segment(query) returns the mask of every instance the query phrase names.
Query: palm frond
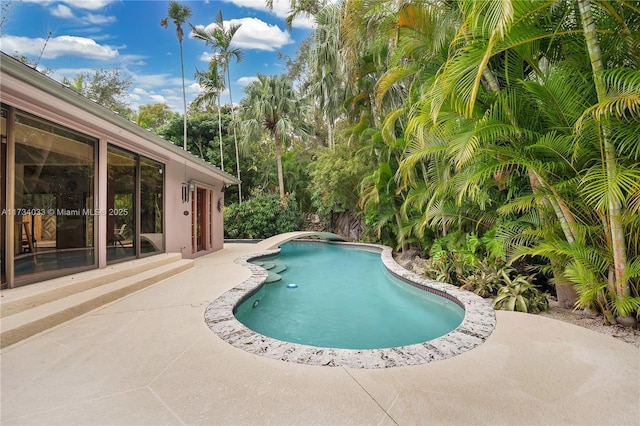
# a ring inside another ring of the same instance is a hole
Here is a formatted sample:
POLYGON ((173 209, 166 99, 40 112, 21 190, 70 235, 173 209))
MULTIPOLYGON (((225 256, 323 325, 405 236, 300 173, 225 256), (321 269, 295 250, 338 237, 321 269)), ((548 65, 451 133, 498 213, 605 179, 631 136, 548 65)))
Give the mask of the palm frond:
POLYGON ((581 182, 581 192, 589 204, 600 210, 606 209, 612 203, 625 205, 630 193, 634 194, 640 191, 640 169, 636 168, 629 168, 622 165, 618 165, 612 170, 605 170, 600 167, 593 167, 587 170, 581 182))

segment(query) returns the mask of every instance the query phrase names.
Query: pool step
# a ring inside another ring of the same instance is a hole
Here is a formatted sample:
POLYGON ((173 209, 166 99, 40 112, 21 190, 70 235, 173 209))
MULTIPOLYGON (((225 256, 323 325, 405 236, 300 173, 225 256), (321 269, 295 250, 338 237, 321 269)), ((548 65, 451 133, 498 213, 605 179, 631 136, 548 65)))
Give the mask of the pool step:
POLYGON ((268 275, 265 281, 265 283, 271 283, 276 282, 281 280, 282 278, 279 274, 269 270, 267 271, 268 275))
POLYGON ((266 277, 265 283, 271 283, 276 282, 281 280, 283 278, 279 274, 287 269, 284 264, 276 262, 255 262, 255 264, 260 266, 266 270, 268 274, 267 279, 266 277))
POLYGON ((2 295, 0 308, 2 315, 0 338, 0 348, 6 347, 86 313, 193 267, 194 262, 190 259, 182 259, 180 254, 163 254, 110 266, 104 269, 94 270, 13 289, 2 290, 2 295))
POLYGON ((268 271, 278 274, 279 274, 287 269, 285 265, 281 264, 276 264, 273 268, 268 271))

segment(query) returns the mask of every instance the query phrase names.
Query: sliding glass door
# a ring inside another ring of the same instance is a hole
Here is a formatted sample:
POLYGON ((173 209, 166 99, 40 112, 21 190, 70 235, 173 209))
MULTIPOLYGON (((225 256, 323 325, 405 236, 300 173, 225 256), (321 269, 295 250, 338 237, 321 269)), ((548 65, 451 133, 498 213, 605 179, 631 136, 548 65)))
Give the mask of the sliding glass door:
POLYGON ((87 268, 96 266, 93 211, 95 192, 96 139, 16 110, 12 129, 15 143, 14 184, 13 226, 14 275, 16 279, 27 278, 31 280, 53 274, 59 276, 61 271, 87 268))
POLYGON ((136 214, 137 157, 132 153, 109 145, 107 155, 107 262, 135 257, 137 253, 135 222, 136 214))
POLYGON ((158 162, 111 145, 108 146, 107 164, 107 261, 111 263, 117 261, 143 256, 164 251, 164 210, 163 203, 164 181, 164 165, 158 162))
POLYGON ((163 205, 164 179, 164 165, 160 163, 145 157, 140 157, 140 246, 141 254, 148 254, 162 252, 164 251, 164 209, 163 205))

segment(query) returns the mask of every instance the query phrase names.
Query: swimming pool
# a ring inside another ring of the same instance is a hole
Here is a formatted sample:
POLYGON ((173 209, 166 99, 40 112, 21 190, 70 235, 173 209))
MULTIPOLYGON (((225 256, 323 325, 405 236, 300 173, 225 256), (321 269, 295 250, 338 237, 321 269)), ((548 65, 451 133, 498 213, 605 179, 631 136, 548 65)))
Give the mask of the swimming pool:
POLYGON ((396 347, 428 341, 449 333, 461 323, 464 317, 464 309, 456 302, 417 288, 393 276, 382 264, 379 251, 343 245, 302 242, 289 242, 281 246, 281 252, 276 255, 252 262, 277 272, 281 279, 264 285, 235 309, 236 318, 247 327, 261 334, 285 341, 313 346, 352 349, 370 349, 396 347))
MULTIPOLYGON (((495 314, 491 305, 478 296, 451 285, 423 278, 399 266, 393 259, 391 248, 385 246, 344 243, 332 243, 304 242, 312 245, 335 244, 373 251, 389 274, 422 290, 437 294, 464 307, 464 318, 458 327, 446 334, 431 340, 387 348, 363 349, 349 349, 333 347, 321 347, 284 341, 257 332, 245 326, 235 317, 234 312, 243 302, 256 295, 263 287, 273 284, 264 284, 268 274, 263 267, 249 262, 257 260, 262 260, 280 252, 279 249, 260 252, 239 257, 234 262, 251 270, 251 277, 225 292, 210 303, 205 312, 205 322, 216 335, 231 345, 250 353, 274 359, 305 364, 329 366, 343 366, 353 368, 382 368, 423 364, 452 357, 470 350, 483 343, 489 336, 495 327, 495 314)), ((296 292, 304 287, 300 284, 298 288, 290 291, 296 292)))

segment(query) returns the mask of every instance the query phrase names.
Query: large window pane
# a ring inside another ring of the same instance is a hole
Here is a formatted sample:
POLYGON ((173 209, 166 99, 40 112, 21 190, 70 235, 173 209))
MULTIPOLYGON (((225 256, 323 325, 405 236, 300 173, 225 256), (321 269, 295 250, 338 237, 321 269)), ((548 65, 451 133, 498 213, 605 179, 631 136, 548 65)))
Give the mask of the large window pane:
POLYGON ((112 261, 137 256, 135 233, 135 212, 136 155, 109 145, 107 157, 107 234, 107 260, 112 261))
POLYGON ((162 164, 147 158, 142 157, 140 163, 140 172, 141 176, 140 185, 140 248, 141 254, 164 251, 163 236, 163 192, 164 180, 163 178, 164 168, 162 164))
POLYGON ((95 152, 96 140, 45 121, 21 114, 16 114, 15 133, 15 198, 14 269, 17 279, 27 275, 95 265, 94 240, 94 218, 93 214, 94 198, 95 152))

